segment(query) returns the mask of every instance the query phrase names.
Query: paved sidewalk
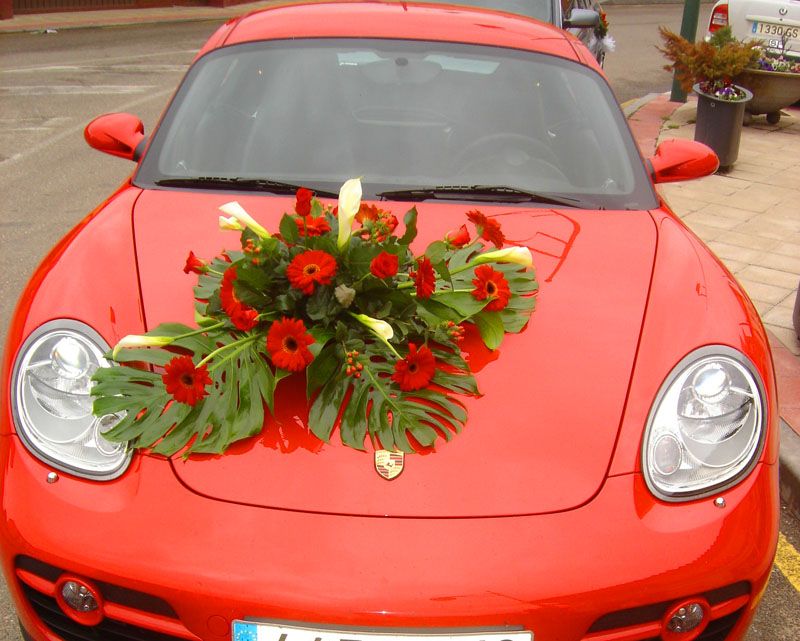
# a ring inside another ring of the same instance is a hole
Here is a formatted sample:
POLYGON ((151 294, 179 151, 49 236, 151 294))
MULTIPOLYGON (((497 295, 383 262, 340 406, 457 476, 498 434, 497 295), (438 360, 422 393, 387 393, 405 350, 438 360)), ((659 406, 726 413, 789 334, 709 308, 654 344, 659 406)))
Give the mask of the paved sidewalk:
MULTIPOLYGON (((775 363, 781 417, 783 421, 781 437, 781 491, 785 500, 800 514, 800 352, 800 344, 792 325, 792 316, 800 275, 800 108, 787 108, 777 125, 769 125, 763 116, 756 116, 751 125, 743 128, 738 159, 730 172, 692 181, 660 185, 658 189, 674 211, 720 257, 751 297, 768 330, 775 363)), ((624 107, 634 134, 644 155, 652 155, 659 141, 669 138, 693 138, 697 100, 690 98, 686 104, 670 102, 667 94, 656 94, 628 103, 624 107)))

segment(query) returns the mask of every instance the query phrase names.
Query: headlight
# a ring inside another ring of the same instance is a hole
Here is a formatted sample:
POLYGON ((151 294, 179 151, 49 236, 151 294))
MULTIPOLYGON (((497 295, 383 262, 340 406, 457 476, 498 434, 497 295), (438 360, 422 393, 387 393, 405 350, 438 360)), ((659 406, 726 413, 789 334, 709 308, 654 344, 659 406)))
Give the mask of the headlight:
POLYGON ((123 473, 131 459, 126 445, 107 441, 102 435, 114 426, 121 417, 111 415, 98 418, 92 415, 91 378, 97 368, 111 366, 102 356, 110 349, 99 335, 85 324, 65 319, 47 323, 36 330, 23 345, 13 370, 13 412, 18 435, 33 454, 51 466, 76 475, 99 480, 113 479, 123 473))
POLYGON ((755 369, 746 357, 738 351, 722 346, 711 346, 699 349, 685 358, 674 368, 661 388, 650 414, 643 444, 643 468, 648 488, 658 497, 669 501, 690 500, 711 494, 732 485, 750 471, 762 446, 766 416, 763 386, 755 369))

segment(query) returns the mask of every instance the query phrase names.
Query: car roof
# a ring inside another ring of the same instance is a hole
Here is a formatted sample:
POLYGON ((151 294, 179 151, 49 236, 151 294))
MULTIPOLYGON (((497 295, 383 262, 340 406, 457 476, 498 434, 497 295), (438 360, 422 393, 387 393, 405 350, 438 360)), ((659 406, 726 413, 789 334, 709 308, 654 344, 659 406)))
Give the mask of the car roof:
POLYGON ((220 47, 262 40, 309 38, 363 38, 419 40, 453 42, 505 47, 546 53, 588 64, 581 45, 570 35, 554 26, 527 18, 489 10, 442 5, 416 4, 399 1, 371 0, 339 0, 332 2, 318 2, 279 4, 235 18, 224 25, 209 40, 198 56, 220 47))

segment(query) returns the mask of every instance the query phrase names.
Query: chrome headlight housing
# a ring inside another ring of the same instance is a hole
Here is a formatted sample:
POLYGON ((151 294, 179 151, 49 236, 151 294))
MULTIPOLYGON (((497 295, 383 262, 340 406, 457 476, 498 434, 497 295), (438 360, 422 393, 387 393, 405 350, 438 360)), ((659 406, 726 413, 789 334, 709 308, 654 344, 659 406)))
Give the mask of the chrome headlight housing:
POLYGON ((668 501, 692 500, 718 492, 735 484, 753 468, 763 445, 766 420, 766 396, 762 382, 754 366, 742 353, 725 346, 708 346, 697 350, 686 357, 674 368, 662 385, 649 416, 642 449, 642 466, 648 487, 655 496, 668 501))
POLYGON ((102 436, 122 418, 113 414, 97 418, 92 413, 91 379, 97 368, 112 366, 102 357, 110 348, 96 331, 81 322, 64 319, 46 323, 33 332, 24 343, 15 362, 12 379, 12 407, 17 433, 32 454, 52 467, 79 476, 96 480, 110 480, 122 474, 130 462, 131 454, 125 444, 110 442, 102 436))

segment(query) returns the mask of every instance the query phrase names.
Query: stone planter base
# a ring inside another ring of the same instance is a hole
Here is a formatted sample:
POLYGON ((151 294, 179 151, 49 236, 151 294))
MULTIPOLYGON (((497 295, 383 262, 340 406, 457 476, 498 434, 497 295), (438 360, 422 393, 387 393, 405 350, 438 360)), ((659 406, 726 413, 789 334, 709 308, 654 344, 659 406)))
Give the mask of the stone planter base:
POLYGON ((753 115, 766 114, 768 123, 777 124, 780 119, 780 110, 791 105, 800 100, 800 74, 757 70, 747 70, 735 78, 736 84, 746 88, 753 93, 753 99, 746 105, 746 112, 753 115))

